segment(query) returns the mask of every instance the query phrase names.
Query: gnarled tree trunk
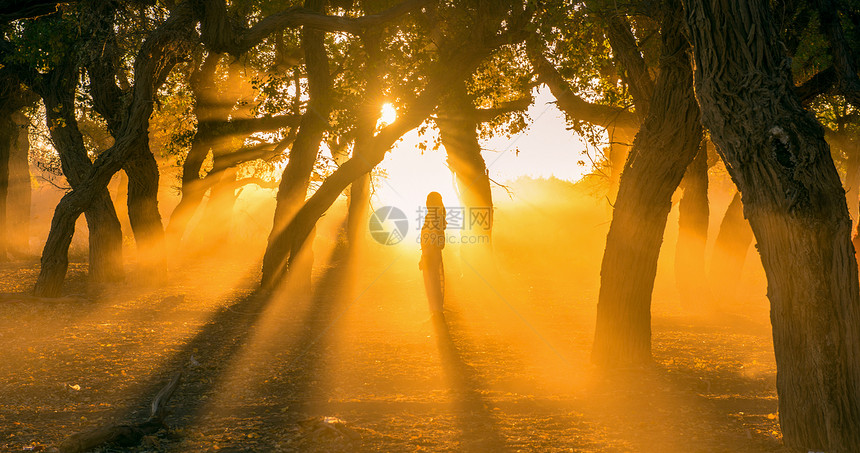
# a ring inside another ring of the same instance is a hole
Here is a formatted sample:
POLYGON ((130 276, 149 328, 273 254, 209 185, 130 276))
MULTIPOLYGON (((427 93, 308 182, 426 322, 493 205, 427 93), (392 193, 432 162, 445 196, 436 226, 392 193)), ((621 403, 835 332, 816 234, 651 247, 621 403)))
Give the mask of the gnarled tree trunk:
MULTIPOLYGON (((166 269, 166 262, 164 242, 164 230, 158 205, 159 168, 150 148, 147 136, 137 142, 123 165, 123 169, 128 179, 128 193, 127 204, 129 220, 137 247, 138 262, 141 268, 140 276, 157 279, 164 276, 166 269)), ((121 55, 115 34, 116 4, 110 2, 92 3, 90 12, 96 25, 92 31, 96 38, 90 44, 100 57, 90 61, 87 67, 94 107, 105 120, 109 131, 116 141, 120 139, 121 131, 127 128, 128 118, 123 116, 123 99, 124 91, 116 83, 120 71, 118 65, 121 55)))
POLYGON ((661 30, 663 45, 663 60, 648 115, 636 138, 622 175, 601 269, 601 279, 592 360, 600 365, 614 366, 651 361, 650 305, 660 248, 671 204, 671 197, 696 154, 702 137, 698 107, 693 96, 692 77, 687 42, 681 34, 681 15, 677 4, 668 1, 661 30))
POLYGON ((780 41, 767 0, 684 0, 690 38, 694 49, 696 94, 702 110, 702 117, 732 177, 743 196, 743 209, 754 233, 768 281, 776 363, 780 421, 785 445, 801 451, 860 452, 860 295, 857 265, 850 237, 851 227, 842 186, 822 130, 813 116, 802 107, 794 92, 790 61, 780 41))
POLYGON ((147 37, 136 57, 134 70, 135 82, 131 101, 126 110, 127 116, 113 146, 99 155, 85 179, 62 198, 54 211, 51 228, 42 253, 40 273, 34 289, 36 296, 55 297, 59 295, 68 264, 68 251, 77 218, 85 211, 107 198, 107 185, 114 174, 119 171, 138 146, 146 146, 149 122, 153 107, 153 99, 155 91, 176 62, 176 57, 187 52, 191 37, 193 18, 191 6, 182 2, 171 11, 171 16, 147 37))
MULTIPOLYGON (((78 71, 76 64, 70 60, 64 62, 46 76, 45 85, 39 90, 45 104, 47 125, 53 142, 60 156, 62 170, 72 189, 77 188, 87 177, 94 166, 87 153, 75 116, 74 97, 78 71)), ((103 188, 97 192, 94 202, 85 212, 89 234, 89 277, 96 281, 107 281, 120 279, 123 275, 122 242, 122 233, 118 218, 107 188, 103 188)), ((69 235, 70 241, 73 229, 64 233, 69 235)))
MULTIPOLYGON (((276 238, 283 233, 306 198, 311 175, 325 130, 328 126, 331 97, 331 79, 323 32, 304 28, 302 32, 302 45, 305 52, 305 61, 307 69, 309 100, 306 112, 303 114, 296 139, 290 151, 289 160, 283 172, 277 195, 277 201, 273 224, 263 262, 261 285, 265 288, 273 288, 286 265, 287 258, 290 254, 288 243, 281 243, 276 238)), ((313 10, 322 10, 323 2, 316 0, 307 0, 304 5, 313 10)), ((301 280, 310 281, 310 266, 303 266, 305 274, 301 280)), ((304 253, 310 253, 310 247, 306 247, 304 253)))

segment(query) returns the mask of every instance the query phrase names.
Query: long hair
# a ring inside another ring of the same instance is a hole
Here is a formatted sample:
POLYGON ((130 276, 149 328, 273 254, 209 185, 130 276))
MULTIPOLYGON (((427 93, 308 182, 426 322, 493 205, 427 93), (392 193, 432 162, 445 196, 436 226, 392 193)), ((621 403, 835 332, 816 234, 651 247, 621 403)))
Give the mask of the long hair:
POLYGON ((434 191, 429 193, 426 200, 427 214, 424 222, 425 226, 432 226, 437 227, 443 230, 447 228, 446 211, 441 194, 434 191), (428 225, 428 223, 435 223, 435 225, 428 225))

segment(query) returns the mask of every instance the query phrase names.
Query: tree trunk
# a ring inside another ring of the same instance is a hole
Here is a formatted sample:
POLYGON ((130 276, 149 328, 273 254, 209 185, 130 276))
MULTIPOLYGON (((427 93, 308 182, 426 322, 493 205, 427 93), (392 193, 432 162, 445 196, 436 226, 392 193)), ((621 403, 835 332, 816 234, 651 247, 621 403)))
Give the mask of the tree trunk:
POLYGON ((458 85, 450 92, 443 102, 441 114, 437 122, 439 129, 441 142, 446 151, 448 164, 455 176, 460 199, 464 211, 460 217, 462 224, 456 225, 456 218, 448 225, 449 229, 460 228, 460 234, 464 239, 460 245, 461 257, 469 264, 479 269, 492 265, 492 251, 493 203, 487 167, 482 156, 477 134, 477 121, 474 115, 475 108, 468 96, 465 83, 458 85))
POLYGON ((171 245, 171 250, 178 250, 189 222, 202 202, 208 189, 211 185, 211 181, 204 181, 209 175, 201 177, 200 171, 211 150, 213 156, 219 154, 229 141, 218 137, 216 125, 227 121, 236 99, 226 99, 226 96, 219 96, 219 89, 215 76, 222 55, 210 52, 199 69, 191 75, 189 84, 194 96, 194 113, 198 122, 191 146, 183 164, 181 183, 181 199, 171 214, 167 229, 168 241, 171 245))
POLYGON ((193 18, 191 5, 181 2, 171 12, 170 17, 149 34, 137 54, 134 65, 135 83, 130 102, 126 109, 126 119, 112 147, 100 154, 95 163, 91 163, 91 170, 82 181, 61 199, 54 211, 50 230, 42 253, 40 273, 34 288, 35 295, 43 297, 55 297, 59 295, 68 264, 68 250, 75 227, 75 221, 86 210, 96 205, 102 194, 109 199, 106 187, 114 174, 119 171, 138 146, 147 146, 149 118, 152 114, 154 93, 176 63, 176 57, 188 52, 192 42, 193 18))
POLYGON ((212 146, 209 140, 205 137, 205 133, 203 124, 198 124, 198 128, 189 151, 183 164, 183 169, 181 189, 181 199, 171 214, 167 228, 168 241, 171 245, 171 250, 178 250, 187 229, 188 225, 205 196, 208 185, 199 175, 203 163, 207 157, 212 146))
POLYGON ((679 233, 675 256, 675 272, 676 286, 679 292, 681 306, 687 310, 709 310, 712 304, 705 267, 705 252, 709 219, 708 186, 707 141, 703 140, 696 157, 688 167, 681 183, 683 195, 679 203, 679 233))
POLYGON ((148 140, 142 140, 142 146, 135 149, 130 159, 124 163, 123 168, 128 177, 128 195, 127 202, 129 219, 137 247, 138 262, 142 269, 141 274, 157 280, 165 276, 166 268, 166 261, 164 243, 164 231, 158 205, 159 169, 156 161, 148 145, 148 140))
POLYGON ((358 247, 363 237, 363 233, 367 230, 368 212, 370 205, 370 174, 366 174, 361 176, 350 184, 347 225, 347 236, 350 247, 353 251, 358 247))
MULTIPOLYGON (((122 263, 122 234, 120 224, 116 214, 114 205, 106 188, 100 190, 91 206, 84 213, 89 231, 89 277, 95 281, 115 281, 123 278, 122 263)), ((74 233, 73 228, 68 234, 74 233)))
MULTIPOLYGON (((329 70, 329 63, 324 41, 325 33, 305 28, 302 32, 302 46, 305 52, 305 61, 307 70, 309 97, 307 109, 302 117, 296 139, 290 151, 288 163, 284 170, 279 187, 273 224, 263 262, 261 285, 265 288, 272 289, 287 264, 286 259, 290 254, 289 245, 292 241, 281 243, 276 238, 283 233, 306 198, 311 175, 325 130, 328 126, 330 106, 331 76, 329 70)), ((305 5, 313 10, 322 10, 323 3, 318 0, 307 0, 305 5)), ((303 265, 303 271, 306 275, 300 279, 309 281, 311 269, 303 265)))
POLYGON ((748 222, 744 216, 740 193, 736 192, 723 217, 715 243, 711 261, 709 280, 715 301, 717 305, 727 300, 731 300, 735 298, 738 285, 742 276, 742 272, 750 245, 753 241, 753 234, 748 222))
POLYGON ((810 113, 803 108, 794 93, 790 61, 781 45, 767 1, 715 0, 711 2, 684 0, 690 37, 694 49, 696 92, 702 111, 702 117, 732 177, 743 196, 743 207, 755 236, 768 283, 776 362, 780 421, 785 445, 800 451, 860 452, 860 305, 857 265, 850 237, 851 224, 845 202, 844 192, 821 127, 810 113))
MULTIPOLYGON (((363 46, 366 56, 365 99, 356 126, 356 137, 353 143, 353 157, 366 158, 359 154, 367 150, 366 143, 373 137, 380 115, 382 94, 382 85, 380 64, 379 45, 376 35, 371 34, 363 37, 363 46)), ((347 236, 351 250, 355 252, 367 230, 368 212, 370 205, 370 173, 359 177, 350 184, 347 225, 347 236)))
POLYGON ((691 71, 687 43, 681 34, 681 13, 671 0, 662 23, 663 58, 649 113, 635 140, 620 181, 620 185, 602 264, 596 327, 592 361, 608 367, 647 362, 651 360, 650 306, 659 252, 671 204, 671 196, 677 188, 687 168, 694 158, 702 137, 698 107, 693 96, 691 71))
MULTIPOLYGON (((60 156, 63 173, 73 190, 79 186, 92 170, 93 165, 87 153, 75 116, 74 97, 78 71, 73 62, 67 61, 48 75, 48 83, 41 95, 45 104, 47 125, 53 142, 60 156)), ((122 243, 121 227, 108 191, 103 187, 97 194, 93 204, 85 212, 89 233, 89 275, 93 281, 109 281, 121 279, 123 274, 122 243)), ((72 235, 73 230, 63 233, 72 235)))
POLYGON ((30 256, 30 225, 32 186, 29 165, 29 119, 19 111, 13 116, 17 129, 17 138, 11 152, 9 163, 9 187, 7 193, 7 244, 9 254, 24 256, 30 256))
POLYGON ((635 134, 628 129, 624 129, 615 127, 607 128, 609 135, 608 157, 609 169, 609 185, 608 198, 611 204, 614 204, 616 199, 621 176, 626 160, 630 153, 632 138, 635 134))

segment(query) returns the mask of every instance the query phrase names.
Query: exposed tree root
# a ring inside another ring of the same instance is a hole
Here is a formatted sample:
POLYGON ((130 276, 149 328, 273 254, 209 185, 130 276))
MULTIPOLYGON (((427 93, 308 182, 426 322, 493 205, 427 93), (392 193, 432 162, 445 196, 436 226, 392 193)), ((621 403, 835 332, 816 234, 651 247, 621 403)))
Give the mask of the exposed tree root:
POLYGON ((125 447, 130 447, 139 444, 144 436, 153 434, 165 427, 164 420, 167 414, 165 408, 166 404, 178 386, 181 376, 181 372, 176 372, 171 379, 156 395, 152 402, 150 416, 146 421, 131 425, 113 425, 71 435, 57 446, 48 451, 66 453, 78 453, 85 452, 105 444, 115 444, 125 447))

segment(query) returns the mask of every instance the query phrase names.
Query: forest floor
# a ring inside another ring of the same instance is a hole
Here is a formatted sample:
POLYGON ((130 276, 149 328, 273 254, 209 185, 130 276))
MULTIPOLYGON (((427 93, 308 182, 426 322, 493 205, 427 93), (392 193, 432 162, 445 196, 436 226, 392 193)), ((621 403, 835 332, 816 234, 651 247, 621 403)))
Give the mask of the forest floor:
POLYGON ((37 451, 74 433, 115 423, 145 420, 151 398, 176 370, 184 370, 182 383, 169 404, 168 430, 146 438, 137 451, 434 451, 781 452, 772 346, 767 321, 743 304, 729 307, 719 316, 686 315, 656 303, 653 321, 654 366, 606 373, 588 364, 597 288, 579 288, 575 279, 560 280, 544 274, 487 276, 449 271, 445 319, 431 321, 413 255, 383 249, 361 264, 336 256, 315 272, 313 292, 268 295, 254 294, 256 259, 233 260, 233 265, 188 264, 157 291, 126 284, 96 289, 86 286, 84 264, 72 264, 65 291, 69 296, 56 300, 26 296, 38 272, 36 262, 4 263, 0 269, 0 436, 1 451, 37 451))
MULTIPOLYGON (((498 208, 494 238, 498 269, 488 271, 459 258, 455 247, 446 247, 446 311, 443 319, 430 319, 415 244, 406 241, 394 247, 370 243, 351 260, 319 239, 311 288, 302 290, 294 286, 268 295, 256 292, 262 242, 228 256, 224 251, 175 262, 165 283, 155 285, 138 282, 146 273, 127 265, 127 282, 99 287, 86 282, 86 264, 73 261, 60 299, 40 299, 29 295, 38 273, 38 260, 0 262, 0 451, 40 451, 57 444, 69 435, 119 423, 145 421, 152 398, 178 370, 184 376, 168 405, 167 428, 131 451, 173 452, 398 451, 782 452, 769 312, 759 265, 753 262, 736 301, 722 301, 711 314, 682 311, 674 288, 672 227, 668 227, 652 303, 653 366, 607 372, 593 366, 589 359, 595 321, 600 263, 610 213, 596 200, 566 187, 517 192, 518 199, 498 208)), ((335 237, 321 228, 317 238, 335 237)), ((98 451, 126 451, 116 446, 98 451)))

